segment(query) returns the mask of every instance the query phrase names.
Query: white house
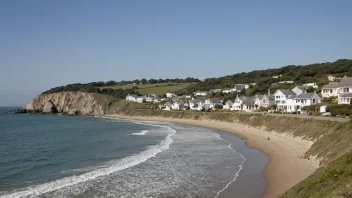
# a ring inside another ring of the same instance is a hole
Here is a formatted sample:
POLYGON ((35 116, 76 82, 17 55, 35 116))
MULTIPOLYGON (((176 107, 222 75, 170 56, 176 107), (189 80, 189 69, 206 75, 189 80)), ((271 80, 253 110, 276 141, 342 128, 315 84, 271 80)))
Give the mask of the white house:
POLYGON ((209 93, 206 91, 198 91, 193 94, 196 96, 205 96, 209 93))
POLYGON ((282 76, 283 75, 274 75, 276 76, 272 76, 272 78, 276 79, 282 76))
POLYGON ((230 110, 231 109, 233 104, 235 104, 230 100, 228 100, 223 107, 223 109, 230 110))
POLYGON ((225 89, 221 92, 224 93, 231 93, 233 91, 230 89, 225 89))
POLYGON ((164 107, 164 110, 171 110, 172 106, 172 104, 168 102, 167 101, 164 105, 165 109, 164 107))
POLYGON ((137 97, 136 100, 136 102, 141 103, 145 102, 146 100, 147 99, 143 96, 139 97, 137 97))
POLYGON ((153 96, 149 96, 149 95, 145 97, 146 102, 153 102, 154 101, 154 97, 153 96))
POLYGON ((235 101, 234 99, 234 102, 232 106, 231 110, 235 110, 239 111, 242 110, 242 105, 243 101, 241 96, 240 98, 237 94, 235 101))
POLYGON ((308 87, 312 87, 316 89, 317 87, 318 89, 318 85, 314 82, 312 83, 307 83, 302 85, 307 88, 308 87))
POLYGON ((127 95, 126 98, 126 100, 131 101, 136 101, 137 99, 137 95, 131 94, 132 95, 127 95))
POLYGON ((180 110, 184 108, 184 104, 185 103, 176 101, 174 102, 173 103, 171 107, 173 110, 180 110))
POLYGON ((335 77, 331 75, 330 75, 327 77, 330 82, 334 82, 335 81, 335 77))
POLYGON ((304 93, 299 95, 294 98, 293 111, 299 111, 303 108, 301 107, 315 105, 319 103, 320 103, 320 96, 315 93, 304 93))
POLYGON ((173 93, 166 93, 166 97, 169 98, 171 98, 176 95, 173 93))
POLYGON ((293 84, 295 82, 293 81, 281 81, 278 83, 283 84, 293 84))
POLYGON ((338 97, 338 104, 352 104, 352 77, 348 77, 350 78, 343 78, 338 85, 339 92, 338 97))
POLYGON ((338 87, 338 83, 336 82, 331 82, 328 84, 323 86, 322 90, 321 94, 322 92, 322 97, 325 98, 333 97, 337 97, 339 92, 338 87))
POLYGON ((291 90, 283 89, 279 89, 274 93, 275 101, 276 106, 277 104, 277 109, 280 110, 286 111, 288 112, 292 112, 293 108, 293 100, 295 96, 296 98, 296 93, 291 90))

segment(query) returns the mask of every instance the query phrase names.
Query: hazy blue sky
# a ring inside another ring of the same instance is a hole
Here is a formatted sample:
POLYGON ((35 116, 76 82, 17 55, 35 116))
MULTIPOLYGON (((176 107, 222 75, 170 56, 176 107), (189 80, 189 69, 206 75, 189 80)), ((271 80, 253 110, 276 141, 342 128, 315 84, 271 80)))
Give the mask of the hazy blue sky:
POLYGON ((159 0, 94 1, 80 0, 55 1, 39 0, 33 1, 1 0, 0 8, 0 105, 25 105, 36 95, 52 87, 69 83, 113 80, 117 81, 149 78, 195 77, 199 78, 216 77, 246 71, 284 66, 333 61, 342 58, 352 58, 352 1, 323 0, 267 1, 260 0, 256 1, 186 0, 159 0))

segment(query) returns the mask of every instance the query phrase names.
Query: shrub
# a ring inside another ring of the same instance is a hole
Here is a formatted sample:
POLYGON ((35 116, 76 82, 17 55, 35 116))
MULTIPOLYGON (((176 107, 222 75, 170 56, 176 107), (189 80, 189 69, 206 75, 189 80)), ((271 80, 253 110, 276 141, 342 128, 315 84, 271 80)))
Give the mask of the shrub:
POLYGON ((223 107, 223 105, 215 105, 214 108, 217 109, 222 109, 223 107))
POLYGON ((267 108, 266 108, 262 106, 260 106, 258 110, 261 111, 267 111, 267 108))
POLYGON ((301 109, 304 111, 310 111, 314 112, 319 111, 320 105, 313 105, 309 106, 305 106, 301 109))
POLYGON ((334 116, 339 115, 343 115, 348 116, 352 115, 352 105, 345 104, 341 105, 338 105, 334 104, 332 105, 328 105, 326 109, 329 112, 334 116))

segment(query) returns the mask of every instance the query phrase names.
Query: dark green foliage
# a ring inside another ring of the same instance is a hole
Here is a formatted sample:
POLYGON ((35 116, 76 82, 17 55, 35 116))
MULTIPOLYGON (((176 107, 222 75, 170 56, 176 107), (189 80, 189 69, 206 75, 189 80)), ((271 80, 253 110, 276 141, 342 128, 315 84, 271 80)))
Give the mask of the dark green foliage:
POLYGON ((214 108, 217 109, 222 109, 223 107, 223 105, 215 105, 214 108))
MULTIPOLYGON (((329 82, 327 78, 328 74, 332 74, 337 77, 352 76, 352 73, 349 71, 352 66, 352 60, 342 59, 335 62, 320 63, 312 64, 305 66, 293 66, 291 65, 276 69, 258 70, 245 73, 238 73, 236 74, 218 78, 212 78, 206 79, 202 82, 199 83, 194 86, 189 88, 190 92, 201 90, 203 91, 218 88, 224 89, 225 88, 232 88, 236 84, 246 83, 250 83, 255 82, 257 84, 246 91, 245 95, 253 95, 259 93, 267 93, 267 91, 270 87, 272 92, 277 88, 286 89, 293 88, 297 84, 300 85, 306 83, 316 82, 320 86, 327 84, 329 82), (295 81, 296 84, 282 84, 278 84, 279 81, 288 81, 286 80, 295 81), (283 75, 276 79, 272 77, 278 75, 283 75)), ((321 90, 314 90, 318 92, 321 90)), ((244 93, 240 94, 243 95, 244 93)))
POLYGON ((304 111, 312 111, 313 112, 320 111, 320 105, 313 105, 309 106, 305 106, 301 109, 304 111))
POLYGON ((333 96, 332 97, 326 98, 322 98, 321 101, 327 103, 331 103, 329 104, 333 103, 336 103, 337 102, 337 98, 339 97, 333 96))
POLYGON ((352 105, 344 104, 339 105, 337 104, 331 104, 333 105, 328 105, 326 109, 329 112, 334 116, 339 115, 343 115, 348 116, 352 115, 352 105))
POLYGON ((70 91, 77 92, 75 91, 87 92, 100 93, 100 94, 113 96, 117 98, 124 98, 129 94, 133 94, 140 95, 138 92, 130 89, 122 90, 124 89, 112 89, 110 88, 106 89, 102 89, 95 87, 90 84, 80 84, 76 83, 78 84, 71 84, 64 86, 57 87, 44 92, 41 94, 46 94, 62 92, 66 92, 70 91))

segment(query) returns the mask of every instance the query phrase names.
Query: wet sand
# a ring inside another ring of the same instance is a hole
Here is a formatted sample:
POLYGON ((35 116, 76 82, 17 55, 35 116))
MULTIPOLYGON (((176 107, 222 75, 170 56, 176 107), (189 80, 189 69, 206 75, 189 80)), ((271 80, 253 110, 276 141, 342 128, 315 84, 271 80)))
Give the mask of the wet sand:
MULTIPOLYGON (((222 131, 231 132, 236 134, 244 138, 248 146, 261 151, 268 155, 270 160, 263 172, 267 185, 263 197, 268 198, 276 197, 282 194, 296 184, 310 175, 316 170, 318 162, 299 158, 301 155, 309 149, 312 143, 297 137, 293 138, 283 134, 279 134, 265 131, 265 130, 247 127, 247 126, 234 123, 220 122, 204 120, 195 120, 177 119, 157 117, 145 117, 113 115, 108 115, 108 117, 114 117, 126 119, 143 120, 167 122, 211 128, 222 131), (270 136, 270 140, 266 139, 270 136)), ((221 193, 219 197, 243 197, 239 195, 233 194, 239 186, 234 182, 222 193, 221 193)), ((241 186, 249 191, 253 191, 256 186, 247 180, 242 182, 241 186)), ((246 174, 245 168, 238 178, 252 175, 249 170, 246 174)), ((252 181, 256 181, 254 177, 252 181)))

